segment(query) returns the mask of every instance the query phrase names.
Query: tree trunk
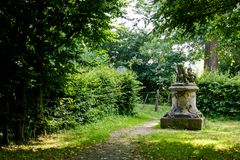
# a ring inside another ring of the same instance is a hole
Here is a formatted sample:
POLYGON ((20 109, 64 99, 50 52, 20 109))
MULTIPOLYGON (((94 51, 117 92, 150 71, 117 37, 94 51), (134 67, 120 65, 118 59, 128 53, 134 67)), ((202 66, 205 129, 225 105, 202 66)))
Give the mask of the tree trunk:
POLYGON ((24 142, 25 139, 24 134, 24 124, 22 120, 18 120, 16 123, 15 128, 16 126, 15 131, 15 139, 16 143, 20 144, 24 142))
POLYGON ((36 103, 35 118, 36 118, 35 120, 35 124, 34 135, 35 137, 39 135, 41 135, 45 133, 44 122, 44 114, 43 97, 43 91, 42 86, 39 86, 36 91, 37 92, 36 103))
POLYGON ((205 53, 204 68, 207 70, 211 70, 209 71, 216 70, 218 69, 218 55, 216 50, 217 44, 218 43, 214 40, 212 41, 210 41, 205 44, 205 53))
POLYGON ((8 145, 9 143, 8 126, 9 128, 9 104, 8 95, 4 96, 6 97, 5 100, 6 107, 5 112, 3 119, 3 124, 4 122, 3 127, 3 145, 8 145))
POLYGON ((36 51, 37 59, 35 66, 36 71, 41 75, 37 78, 37 82, 38 86, 36 88, 36 105, 35 116, 34 133, 34 137, 41 135, 45 133, 44 124, 44 115, 43 96, 43 82, 44 68, 43 63, 44 65, 44 55, 45 53, 43 48, 44 48, 43 38, 41 38, 44 34, 44 28, 43 24, 44 16, 44 2, 43 0, 40 0, 36 1, 38 16, 37 16, 39 20, 37 24, 38 28, 37 27, 36 33, 38 36, 38 38, 36 38, 36 43, 35 47, 36 51))
POLYGON ((24 82, 20 83, 16 90, 16 94, 17 102, 16 106, 17 112, 17 118, 15 126, 15 140, 17 143, 21 143, 25 140, 24 133, 24 124, 26 117, 26 86, 24 82))

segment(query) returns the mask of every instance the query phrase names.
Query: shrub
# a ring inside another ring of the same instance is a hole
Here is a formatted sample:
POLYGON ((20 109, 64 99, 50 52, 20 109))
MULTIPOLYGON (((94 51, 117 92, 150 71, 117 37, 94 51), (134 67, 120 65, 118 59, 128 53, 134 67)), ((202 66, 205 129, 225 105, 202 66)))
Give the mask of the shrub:
POLYGON ((135 106, 138 100, 138 91, 140 90, 139 86, 139 82, 135 80, 137 79, 136 78, 134 74, 130 72, 123 72, 122 74, 121 72, 120 87, 121 94, 118 98, 117 101, 117 105, 118 113, 122 115, 132 115, 133 113, 134 106, 135 106))
POLYGON ((66 90, 65 97, 59 100, 59 106, 54 110, 48 121, 49 130, 54 130, 50 128, 61 128, 69 123, 69 125, 73 126, 78 123, 94 122, 106 116, 115 114, 128 115, 133 115, 133 109, 135 105, 137 100, 139 87, 139 83, 136 79, 136 76, 132 72, 128 71, 119 71, 113 68, 106 66, 99 67, 91 68, 91 70, 85 69, 80 74, 71 75, 70 79, 71 79, 67 85, 66 90))
POLYGON ((235 77, 231 78, 230 79, 228 74, 224 74, 226 75, 210 72, 203 75, 197 80, 197 84, 199 88, 197 99, 198 108, 205 114, 210 115, 230 115, 230 116, 239 114, 240 112, 240 77, 239 75, 235 77))

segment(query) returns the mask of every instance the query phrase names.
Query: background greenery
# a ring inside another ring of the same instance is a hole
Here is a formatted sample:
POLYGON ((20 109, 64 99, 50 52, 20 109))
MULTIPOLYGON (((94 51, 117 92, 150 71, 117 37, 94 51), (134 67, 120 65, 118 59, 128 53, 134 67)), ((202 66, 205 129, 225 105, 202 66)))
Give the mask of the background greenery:
POLYGON ((200 88, 197 94, 197 101, 198 109, 202 111, 205 115, 213 115, 238 116, 240 115, 240 106, 239 108, 240 100, 240 79, 239 75, 236 76, 231 78, 230 79, 229 74, 220 74, 216 72, 208 72, 203 75, 199 78, 198 79, 197 84, 200 88))
POLYGON ((156 90, 160 90, 160 100, 163 104, 168 101, 170 94, 168 88, 175 79, 175 69, 177 63, 194 64, 196 60, 203 59, 205 71, 218 71, 220 75, 213 73, 204 74, 196 83, 200 86, 198 101, 199 109, 207 115, 218 115, 239 116, 239 110, 239 82, 240 56, 239 41, 240 37, 239 28, 239 1, 235 0, 230 1, 216 0, 209 1, 169 0, 156 0, 152 1, 144 0, 86 0, 82 1, 66 0, 29 0, 1 0, 0 5, 0 69, 0 138, 1 144, 18 143, 20 144, 36 137, 89 122, 94 123, 103 117, 115 115, 134 115, 134 108, 139 92, 143 103, 147 94, 151 93, 148 98, 154 101, 156 90), (126 19, 134 24, 130 28, 118 23, 119 17, 126 19), (123 10, 127 6, 133 6, 133 11, 138 14, 140 18, 125 14, 129 10, 123 10))

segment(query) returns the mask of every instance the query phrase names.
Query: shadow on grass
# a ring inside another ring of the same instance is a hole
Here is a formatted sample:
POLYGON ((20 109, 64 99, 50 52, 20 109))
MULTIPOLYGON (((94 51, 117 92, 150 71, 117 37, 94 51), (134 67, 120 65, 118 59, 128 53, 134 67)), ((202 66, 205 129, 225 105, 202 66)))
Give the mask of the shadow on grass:
POLYGON ((117 159, 121 160, 132 159, 137 159, 142 160, 141 155, 138 151, 137 147, 133 144, 131 143, 121 144, 123 143, 113 143, 115 144, 108 143, 104 143, 102 144, 97 144, 87 147, 74 147, 56 148, 52 148, 41 150, 43 149, 37 149, 27 150, 21 149, 11 150, 1 149, 0 152, 0 160, 96 160, 107 159, 112 160, 117 159))
POLYGON ((140 116, 128 117, 118 116, 120 117, 110 117, 98 122, 83 126, 76 127, 75 129, 69 130, 62 133, 50 135, 49 137, 44 137, 39 140, 41 141, 35 141, 29 144, 16 146, 9 146, 0 148, 0 160, 50 160, 52 159, 63 160, 75 157, 82 153, 83 149, 87 147, 107 140, 111 133, 117 130, 128 127, 141 124, 150 119, 145 117, 140 116))
MULTIPOLYGON (((144 143, 146 144, 140 143, 142 153, 151 160, 174 160, 172 159, 181 160, 194 160, 198 159, 207 160, 240 160, 240 145, 237 145, 226 150, 216 150, 212 145, 204 146, 192 146, 194 145, 178 142, 168 142, 163 140, 158 142, 144 143)), ((84 149, 76 147, 66 147, 64 148, 53 148, 42 150, 43 149, 33 150, 26 150, 20 149, 14 150, 10 150, 0 149, 0 160, 36 160, 47 159, 51 160, 55 159, 60 160, 70 159, 79 155, 84 149)))
POLYGON ((72 147, 68 147, 64 148, 52 148, 41 150, 43 149, 38 149, 26 150, 22 149, 10 150, 1 149, 0 152, 0 159, 3 160, 44 160, 42 159, 56 160, 54 159, 60 160, 69 159, 78 155, 79 155, 82 150, 80 147, 70 148, 72 147))
POLYGON ((155 160, 197 160, 239 160, 240 158, 240 145, 237 145, 228 149, 222 150, 218 149, 218 150, 214 148, 215 147, 210 145, 204 146, 195 146, 191 144, 178 142, 169 142, 162 140, 162 141, 147 143, 140 143, 140 147, 142 152, 150 159, 155 160))

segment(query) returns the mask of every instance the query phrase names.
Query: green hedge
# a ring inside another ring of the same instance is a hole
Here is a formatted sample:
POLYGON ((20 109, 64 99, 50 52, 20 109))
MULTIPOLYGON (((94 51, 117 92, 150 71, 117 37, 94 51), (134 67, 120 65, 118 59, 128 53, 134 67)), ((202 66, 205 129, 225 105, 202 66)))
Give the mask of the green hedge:
POLYGON ((240 114, 240 77, 239 75, 235 77, 231 78, 226 74, 226 75, 210 72, 211 73, 206 73, 203 75, 197 80, 197 84, 199 88, 199 90, 197 94, 197 101, 198 109, 207 115, 224 115, 235 116, 240 114))
POLYGON ((125 115, 129 115, 133 114, 133 109, 136 104, 138 99, 139 83, 136 79, 136 76, 132 72, 128 71, 119 71, 113 68, 106 66, 102 66, 94 68, 82 70, 80 74, 75 74, 70 77, 71 81, 67 85, 66 90, 65 97, 59 100, 59 106, 51 113, 55 113, 49 117, 47 122, 49 127, 48 130, 52 131, 73 126, 80 123, 94 122, 106 116, 115 114, 125 115))

